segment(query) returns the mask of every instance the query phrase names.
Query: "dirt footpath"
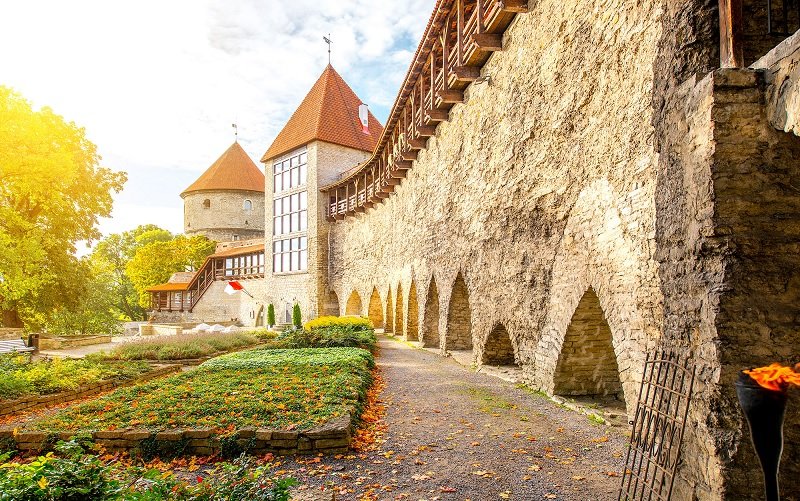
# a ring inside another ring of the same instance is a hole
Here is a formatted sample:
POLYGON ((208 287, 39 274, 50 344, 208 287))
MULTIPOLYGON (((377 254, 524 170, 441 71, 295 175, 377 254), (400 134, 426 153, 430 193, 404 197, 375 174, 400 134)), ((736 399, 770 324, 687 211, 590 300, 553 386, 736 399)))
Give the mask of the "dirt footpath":
POLYGON ((384 441, 374 451, 337 458, 309 458, 289 459, 278 467, 299 480, 302 485, 296 493, 298 499, 336 499, 470 500, 475 501, 505 499, 532 500, 546 499, 586 501, 615 499, 627 444, 619 429, 610 429, 592 422, 587 417, 559 407, 548 399, 495 377, 475 372, 449 358, 444 358, 393 339, 381 337, 379 363, 386 386, 381 399, 387 406, 384 441))

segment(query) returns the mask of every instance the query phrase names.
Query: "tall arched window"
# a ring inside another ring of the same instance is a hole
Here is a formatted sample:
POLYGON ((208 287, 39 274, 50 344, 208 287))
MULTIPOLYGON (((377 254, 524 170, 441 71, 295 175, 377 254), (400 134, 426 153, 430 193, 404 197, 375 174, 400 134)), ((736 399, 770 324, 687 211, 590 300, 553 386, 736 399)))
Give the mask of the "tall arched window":
POLYGON ((244 200, 243 209, 246 211, 251 211, 253 205, 251 200, 244 200))
POLYGON ((207 209, 211 207, 211 203, 210 199, 205 199, 203 202, 203 208, 205 208, 207 209))

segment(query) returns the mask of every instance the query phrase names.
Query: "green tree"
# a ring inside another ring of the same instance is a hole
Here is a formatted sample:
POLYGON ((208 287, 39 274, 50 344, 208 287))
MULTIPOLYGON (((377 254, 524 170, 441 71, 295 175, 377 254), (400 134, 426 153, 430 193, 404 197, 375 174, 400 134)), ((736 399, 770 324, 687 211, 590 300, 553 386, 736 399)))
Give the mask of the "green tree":
POLYGON ((76 242, 83 240, 90 242, 101 237, 96 227, 99 218, 111 216, 112 192, 120 192, 127 174, 100 167, 96 147, 85 136, 85 131, 72 122, 68 122, 47 107, 35 111, 27 100, 9 88, 0 86, 0 309, 4 326, 24 326, 30 329, 38 328, 50 313, 61 308, 75 307, 82 299, 81 295, 86 289, 86 275, 74 253, 76 242))
POLYGON ((151 224, 140 226, 132 230, 106 236, 95 247, 90 258, 93 271, 98 282, 103 282, 111 301, 111 308, 116 312, 118 317, 128 320, 145 320, 145 310, 139 303, 139 295, 132 281, 125 272, 127 264, 133 259, 137 250, 153 242, 163 242, 172 240, 173 236, 170 232, 151 224))
POLYGON ((267 315, 267 323, 269 327, 276 325, 275 318, 275 310, 274 306, 271 302, 268 306, 267 315))
POLYGON ((168 241, 153 241, 137 249, 133 257, 126 265, 125 272, 136 289, 138 296, 139 305, 144 308, 149 307, 150 297, 147 288, 167 281, 173 273, 184 271, 195 271, 201 266, 206 257, 214 252, 217 243, 201 235, 189 237, 183 235, 179 235, 168 241))
POLYGON ((79 261, 79 271, 85 276, 80 282, 84 284, 80 293, 80 300, 68 307, 57 307, 46 315, 45 325, 48 332, 61 335, 86 334, 114 334, 120 332, 120 315, 115 306, 114 284, 105 275, 96 273, 89 258, 84 258, 79 261))

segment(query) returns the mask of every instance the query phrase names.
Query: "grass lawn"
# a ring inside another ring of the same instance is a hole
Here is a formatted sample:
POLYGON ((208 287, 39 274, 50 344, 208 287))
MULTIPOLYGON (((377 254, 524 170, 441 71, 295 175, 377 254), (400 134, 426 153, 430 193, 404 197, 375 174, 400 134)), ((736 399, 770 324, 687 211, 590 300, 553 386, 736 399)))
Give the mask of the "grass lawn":
POLYGON ((347 412, 351 408, 360 413, 371 379, 371 370, 374 365, 373 356, 367 351, 355 348, 330 348, 326 349, 249 350, 225 355, 210 360, 188 372, 117 390, 105 396, 71 407, 27 426, 51 432, 62 431, 88 431, 127 428, 158 430, 173 428, 212 428, 222 433, 246 426, 266 428, 304 430, 347 412))
POLYGON ((159 361, 194 359, 259 344, 261 342, 255 335, 248 333, 198 333, 196 334, 183 334, 152 339, 146 339, 121 345, 109 353, 104 353, 100 356, 105 359, 128 360, 161 360, 159 361))
POLYGON ((150 366, 143 362, 107 363, 96 360, 69 360, 55 359, 51 361, 29 361, 28 355, 0 354, 0 400, 10 400, 32 395, 44 395, 79 389, 83 386, 103 381, 118 380, 130 380, 150 370, 150 366))

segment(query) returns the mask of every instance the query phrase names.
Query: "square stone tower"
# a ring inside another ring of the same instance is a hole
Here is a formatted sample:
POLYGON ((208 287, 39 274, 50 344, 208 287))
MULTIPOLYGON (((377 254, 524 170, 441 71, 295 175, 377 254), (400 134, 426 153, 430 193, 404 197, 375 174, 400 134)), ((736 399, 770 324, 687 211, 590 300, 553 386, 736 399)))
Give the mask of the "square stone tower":
POLYGON ((356 167, 369 158, 382 132, 382 126, 372 114, 368 112, 367 127, 363 125, 359 117, 360 100, 332 66, 328 65, 262 158, 266 171, 265 244, 267 267, 265 277, 266 301, 275 305, 277 323, 290 323, 291 310, 295 302, 300 305, 304 320, 321 315, 339 313, 340 301, 329 288, 328 237, 328 223, 326 219, 326 198, 319 188, 338 180, 342 174, 356 167))

